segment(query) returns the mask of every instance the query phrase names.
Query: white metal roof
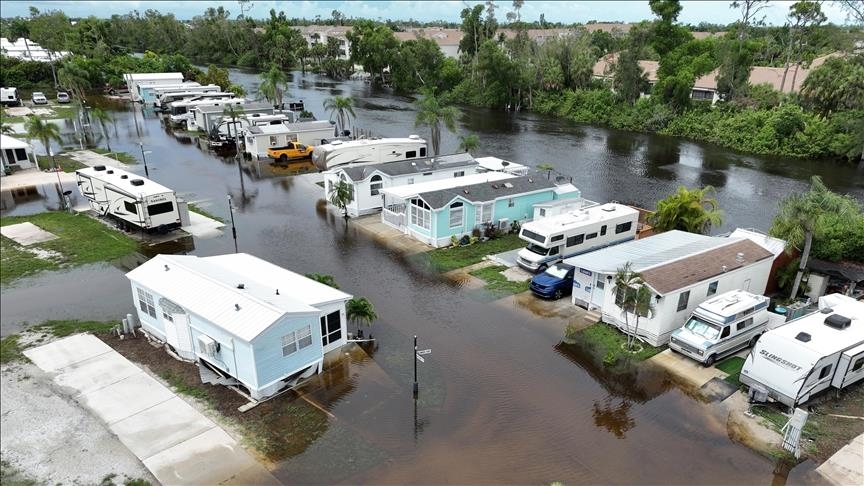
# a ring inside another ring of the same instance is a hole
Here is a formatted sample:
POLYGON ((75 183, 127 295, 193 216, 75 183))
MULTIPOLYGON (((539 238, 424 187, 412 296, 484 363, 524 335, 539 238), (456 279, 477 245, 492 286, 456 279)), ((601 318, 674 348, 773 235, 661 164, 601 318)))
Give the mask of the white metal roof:
POLYGON ((4 134, 0 134, 0 148, 5 149, 16 149, 23 148, 28 149, 32 147, 26 142, 4 134))
POLYGON ((426 143, 425 140, 416 135, 412 135, 404 138, 384 138, 362 139, 346 141, 339 140, 335 140, 327 144, 321 145, 319 148, 324 151, 343 150, 350 147, 358 147, 372 145, 385 145, 395 143, 426 143))
POLYGON ((483 173, 473 174, 460 177, 450 178, 431 181, 416 184, 412 184, 382 188, 381 192, 390 196, 401 199, 405 199, 423 193, 487 182, 492 182, 505 179, 510 179, 516 177, 512 174, 501 172, 487 172, 483 173))
POLYGON ((168 193, 174 193, 173 190, 144 177, 140 175, 110 166, 104 166, 105 170, 96 170, 96 167, 104 167, 102 166, 96 166, 76 170, 77 173, 101 180, 111 184, 120 189, 135 195, 150 195, 168 193), (134 180, 141 180, 145 183, 141 185, 134 185, 130 182, 134 180))
POLYGON ((698 306, 697 310, 706 311, 711 314, 722 317, 729 317, 756 306, 767 301, 767 297, 751 293, 744 290, 736 289, 711 298, 698 306))
POLYGON ((243 340, 250 341, 286 314, 320 315, 321 311, 312 305, 349 300, 350 295, 329 287, 247 254, 234 254, 202 258, 184 255, 159 255, 126 274, 128 279, 148 288, 191 312, 196 314, 243 340))
MULTIPOLYGON (((254 135, 266 135, 294 133, 308 131, 315 131, 324 129, 328 129, 332 130, 333 126, 329 121, 318 121, 300 122, 289 124, 284 123, 269 125, 259 125, 248 127, 247 132, 254 135)), ((259 118, 253 117, 248 117, 249 123, 253 123, 259 118)))
POLYGON ((567 226, 579 222, 583 222, 588 225, 615 217, 627 215, 638 216, 638 211, 628 206, 616 203, 606 203, 606 204, 577 209, 569 212, 532 221, 524 224, 524 228, 543 234, 548 234, 560 230, 563 226, 567 226))
POLYGON ((601 273, 613 274, 627 262, 631 262, 633 271, 641 271, 645 269, 728 244, 731 239, 723 237, 713 237, 676 230, 672 230, 660 234, 641 239, 618 244, 613 246, 565 259, 564 262, 577 267, 601 273))
POLYGON ((124 74, 124 79, 128 81, 140 81, 163 80, 169 80, 178 79, 182 81, 183 77, 182 73, 176 72, 165 72, 163 73, 130 73, 124 74))
POLYGON ((772 253, 776 259, 785 249, 786 243, 784 240, 772 237, 768 235, 752 229, 736 228, 733 232, 729 234, 729 238, 746 238, 761 246, 772 253))
POLYGON ((484 168, 491 171, 502 171, 506 170, 509 171, 526 168, 524 165, 504 160, 497 157, 490 156, 486 157, 475 158, 479 165, 484 168))

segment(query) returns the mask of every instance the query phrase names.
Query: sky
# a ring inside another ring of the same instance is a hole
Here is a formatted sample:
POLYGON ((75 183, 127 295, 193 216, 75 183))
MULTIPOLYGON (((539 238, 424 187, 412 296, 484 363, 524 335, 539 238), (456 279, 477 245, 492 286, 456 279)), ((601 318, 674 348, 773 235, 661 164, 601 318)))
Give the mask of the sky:
MULTIPOLYGON (((298 1, 286 2, 253 0, 251 11, 246 15, 256 18, 268 18, 270 9, 285 11, 287 16, 313 20, 318 16, 323 19, 330 18, 333 10, 338 10, 349 18, 365 18, 377 20, 405 20, 412 19, 424 22, 439 20, 460 22, 460 12, 467 5, 482 3, 477 1, 298 1)), ((70 17, 84 17, 92 15, 107 18, 114 14, 125 14, 135 10, 142 12, 152 9, 165 13, 173 13, 177 18, 185 20, 200 14, 208 7, 221 5, 235 17, 241 12, 237 1, 33 1, 0 0, 1 17, 27 16, 31 5, 43 11, 62 10, 70 17)), ((604 21, 638 22, 652 17, 647 1, 536 1, 526 0, 521 10, 522 20, 531 22, 538 20, 542 12, 548 22, 583 23, 593 20, 604 21)), ((695 25, 703 21, 720 24, 728 24, 737 20, 738 12, 728 6, 730 1, 685 1, 681 2, 683 9, 678 21, 695 25)), ((764 12, 767 24, 782 25, 792 1, 774 0, 764 12)), ((822 7, 830 22, 841 25, 848 22, 841 10, 831 2, 825 2, 822 7)), ((505 13, 512 10, 512 1, 496 1, 498 22, 505 21, 505 13)))

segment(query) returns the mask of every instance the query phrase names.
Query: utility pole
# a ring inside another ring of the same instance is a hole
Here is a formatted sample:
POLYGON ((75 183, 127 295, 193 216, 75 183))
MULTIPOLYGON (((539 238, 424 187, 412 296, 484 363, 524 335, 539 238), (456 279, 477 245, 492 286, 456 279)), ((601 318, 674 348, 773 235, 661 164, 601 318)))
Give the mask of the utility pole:
MULTIPOLYGON (((234 240, 235 253, 238 253, 237 233, 236 230, 234 219, 233 211, 232 198, 230 194, 227 195, 229 205, 229 209, 231 221, 232 231, 233 240, 234 240)), ((415 381, 416 379, 416 371, 415 373, 415 381)))

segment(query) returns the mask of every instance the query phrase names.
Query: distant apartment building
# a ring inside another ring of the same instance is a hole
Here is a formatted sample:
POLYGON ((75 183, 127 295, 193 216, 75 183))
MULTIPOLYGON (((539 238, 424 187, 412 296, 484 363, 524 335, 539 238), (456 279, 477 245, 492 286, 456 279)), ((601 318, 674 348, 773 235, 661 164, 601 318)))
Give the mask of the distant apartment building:
POLYGON ((350 26, 309 25, 311 26, 299 26, 295 27, 302 35, 310 48, 317 44, 328 45, 328 39, 333 38, 337 40, 339 45, 339 59, 346 60, 350 58, 350 41, 347 37, 347 33, 351 30, 350 26))

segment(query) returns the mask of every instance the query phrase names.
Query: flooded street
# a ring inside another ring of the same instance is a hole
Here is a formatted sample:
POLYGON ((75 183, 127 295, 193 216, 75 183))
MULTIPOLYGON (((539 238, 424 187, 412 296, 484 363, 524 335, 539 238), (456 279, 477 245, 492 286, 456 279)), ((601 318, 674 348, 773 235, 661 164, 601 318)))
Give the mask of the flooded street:
MULTIPOLYGON (((588 353, 558 346, 563 330, 519 306, 485 303, 456 284, 430 274, 346 224, 340 216, 322 209, 323 192, 310 176, 284 177, 264 162, 245 162, 242 188, 236 162, 201 149, 194 140, 169 133, 152 113, 134 118, 129 111, 116 113, 117 135, 112 131, 111 146, 140 158, 142 142, 151 178, 211 213, 229 221, 227 194, 233 195, 239 249, 296 272, 332 275, 343 291, 370 299, 380 316, 371 330, 378 342, 370 357, 352 355, 308 385, 308 397, 334 415, 326 434, 302 454, 278 463, 274 472, 284 483, 545 483, 558 480, 570 484, 784 484, 784 473, 775 476, 775 463, 728 439, 725 415, 714 405, 700 402, 675 385, 665 373, 646 367, 611 375, 588 353), (420 399, 411 399, 413 335, 432 352, 419 367, 420 399)), ((768 230, 777 202, 790 192, 806 190, 810 174, 820 173, 830 189, 864 199, 864 175, 853 168, 814 162, 791 162, 740 155, 714 147, 669 138, 574 125, 530 114, 504 114, 466 108, 460 128, 480 135, 479 155, 493 155, 533 166, 549 162, 592 200, 632 202, 649 207, 679 186, 714 185, 726 218, 718 233, 740 226, 768 230)), ((135 259, 39 275, 2 289, 2 335, 49 318, 116 319, 133 309, 125 273, 139 261, 135 259)), ((357 98, 357 125, 379 136, 428 135, 424 129, 415 129, 410 101, 375 92, 362 82, 337 83, 310 75, 300 81, 295 72, 288 99, 302 99, 317 118, 326 118, 321 101, 335 94, 357 98)), ((218 238, 201 239, 171 250, 205 256, 233 252, 230 229, 218 238)), ((34 213, 57 206, 49 191, 22 201, 2 215, 34 213)), ((255 93, 257 76, 232 71, 232 79, 255 93)), ((802 482, 812 466, 806 463, 790 472, 791 482, 802 482)), ((446 132, 441 144, 445 153, 455 150, 459 138, 446 132)), ((145 256, 161 248, 141 248, 145 256)), ((143 175, 143 164, 129 169, 143 175)))

